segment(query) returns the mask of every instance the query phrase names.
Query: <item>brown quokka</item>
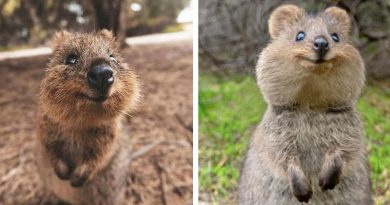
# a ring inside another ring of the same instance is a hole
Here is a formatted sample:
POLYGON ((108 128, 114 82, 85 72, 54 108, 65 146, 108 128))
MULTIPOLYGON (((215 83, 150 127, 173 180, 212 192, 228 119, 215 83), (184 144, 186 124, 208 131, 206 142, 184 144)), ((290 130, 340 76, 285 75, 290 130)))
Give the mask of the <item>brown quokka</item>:
POLYGON ((356 109, 356 103, 364 85, 365 77, 364 64, 358 51, 349 42, 350 19, 345 11, 336 7, 332 7, 317 15, 309 15, 301 8, 291 5, 283 5, 273 12, 269 20, 269 30, 272 41, 260 54, 256 71, 258 84, 268 105, 267 111, 252 137, 241 174, 238 188, 240 205, 295 205, 304 202, 314 205, 372 205, 372 201, 367 154, 364 142, 360 117, 356 109))
POLYGON ((115 40, 111 32, 106 29, 93 34, 87 34, 62 32, 57 34, 54 40, 53 55, 46 71, 46 75, 41 85, 41 90, 39 96, 38 137, 38 168, 42 179, 50 190, 61 199, 68 203, 97 205, 120 204, 126 180, 129 159, 128 158, 129 148, 126 142, 127 135, 121 133, 121 120, 128 111, 134 108, 139 94, 136 74, 123 61, 118 52, 115 40))

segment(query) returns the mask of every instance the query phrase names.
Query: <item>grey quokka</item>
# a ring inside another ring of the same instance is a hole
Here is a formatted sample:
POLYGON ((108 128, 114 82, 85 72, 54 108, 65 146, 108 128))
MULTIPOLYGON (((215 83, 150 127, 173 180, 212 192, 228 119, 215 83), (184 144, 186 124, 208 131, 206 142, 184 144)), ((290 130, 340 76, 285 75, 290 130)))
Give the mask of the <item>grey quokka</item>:
POLYGON ((269 20, 269 31, 273 41, 261 52, 256 70, 258 83, 268 105, 267 111, 252 137, 241 174, 238 189, 240 205, 293 205, 305 202, 314 205, 373 205, 371 194, 367 153, 364 142, 360 117, 356 109, 356 103, 365 82, 364 64, 358 51, 349 42, 350 19, 346 11, 332 6, 316 16, 307 14, 303 9, 293 5, 283 5, 272 13, 269 20))

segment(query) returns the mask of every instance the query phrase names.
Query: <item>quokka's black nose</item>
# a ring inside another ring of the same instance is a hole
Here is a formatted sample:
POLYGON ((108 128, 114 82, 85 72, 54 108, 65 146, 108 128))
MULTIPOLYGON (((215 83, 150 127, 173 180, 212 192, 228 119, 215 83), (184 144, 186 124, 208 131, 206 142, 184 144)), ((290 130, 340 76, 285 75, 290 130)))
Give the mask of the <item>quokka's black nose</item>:
POLYGON ((328 51, 329 50, 329 46, 328 42, 325 37, 321 36, 317 36, 314 40, 313 49, 317 52, 319 59, 323 59, 326 54, 328 51))
POLYGON ((111 85, 113 84, 114 80, 113 71, 111 67, 109 65, 105 64, 99 64, 91 67, 87 75, 88 83, 94 88, 101 92, 106 92, 111 85))

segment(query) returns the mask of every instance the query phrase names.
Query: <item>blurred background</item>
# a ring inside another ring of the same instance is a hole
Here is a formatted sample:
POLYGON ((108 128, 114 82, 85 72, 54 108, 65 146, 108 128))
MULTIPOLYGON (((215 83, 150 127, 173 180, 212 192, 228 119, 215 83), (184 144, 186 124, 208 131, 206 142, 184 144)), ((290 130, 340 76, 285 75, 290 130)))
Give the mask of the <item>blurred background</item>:
POLYGON ((131 36, 142 35, 153 33, 170 32, 180 31, 184 29, 183 23, 188 23, 192 21, 191 8, 190 0, 166 0, 162 1, 144 0, 66 0, 62 1, 50 0, 0 0, 0 31, 1 29, 0 42, 1 50, 24 46, 30 47, 46 43, 56 31, 65 29, 71 31, 91 31, 105 28, 113 31, 120 38, 131 36))
POLYGON ((377 205, 390 204, 390 55, 390 0, 293 0, 289 1, 277 0, 199 0, 199 7, 199 101, 199 163, 200 201, 204 204, 236 204, 236 195, 235 190, 241 166, 250 137, 255 127, 260 121, 266 105, 256 84, 254 76, 256 62, 259 53, 270 40, 267 22, 269 16, 274 9, 282 4, 291 3, 301 6, 310 12, 317 12, 329 6, 338 6, 347 10, 352 20, 351 38, 352 42, 360 51, 366 64, 368 82, 360 100, 358 106, 363 118, 368 149, 370 153, 372 188, 377 205))
POLYGON ((193 2, 189 0, 78 0, 0 0, 0 180, 0 204, 9 205, 48 205, 63 204, 45 188, 37 173, 34 161, 35 127, 37 112, 37 96, 46 66, 51 56, 50 42, 55 32, 66 29, 71 32, 92 32, 105 28, 113 31, 121 45, 121 56, 136 71, 141 83, 142 99, 136 111, 124 119, 124 132, 131 140, 129 147, 132 163, 127 165, 131 173, 126 180, 126 204, 143 205, 179 205, 192 204, 192 143, 192 100, 193 85, 192 56, 192 32, 193 2))

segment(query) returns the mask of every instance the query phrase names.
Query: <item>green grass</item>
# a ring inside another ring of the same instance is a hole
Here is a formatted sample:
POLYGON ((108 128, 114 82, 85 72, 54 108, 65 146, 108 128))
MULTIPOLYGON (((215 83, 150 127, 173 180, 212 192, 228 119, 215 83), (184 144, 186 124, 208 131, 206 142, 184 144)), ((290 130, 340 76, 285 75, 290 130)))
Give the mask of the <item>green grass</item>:
MULTIPOLYGON (((239 168, 243 159, 251 132, 256 125, 260 122, 262 114, 264 113, 266 105, 253 78, 243 76, 223 77, 211 74, 201 74, 199 84, 199 131, 200 135, 199 150, 199 184, 201 193, 201 197, 216 204, 234 204, 234 195, 235 189, 239 175, 239 168)), ((375 87, 369 86, 365 91, 358 105, 358 107, 362 114, 367 136, 368 147, 370 152, 371 175, 375 199, 377 205, 390 203, 390 155, 390 96, 375 87)))
POLYGON ((228 195, 234 189, 239 173, 238 167, 244 155, 249 137, 249 128, 258 123, 266 106, 259 94, 258 88, 255 85, 253 79, 238 77, 234 80, 221 79, 210 76, 202 76, 199 85, 199 114, 200 124, 199 128, 200 138, 200 147, 199 154, 201 165, 199 176, 200 186, 204 192, 212 193, 213 201, 218 201, 219 197, 228 195))
POLYGON ((371 176, 376 203, 377 204, 390 204, 390 152, 390 96, 385 94, 385 93, 377 88, 368 86, 366 89, 358 105, 359 110, 362 115, 370 153, 371 176))

